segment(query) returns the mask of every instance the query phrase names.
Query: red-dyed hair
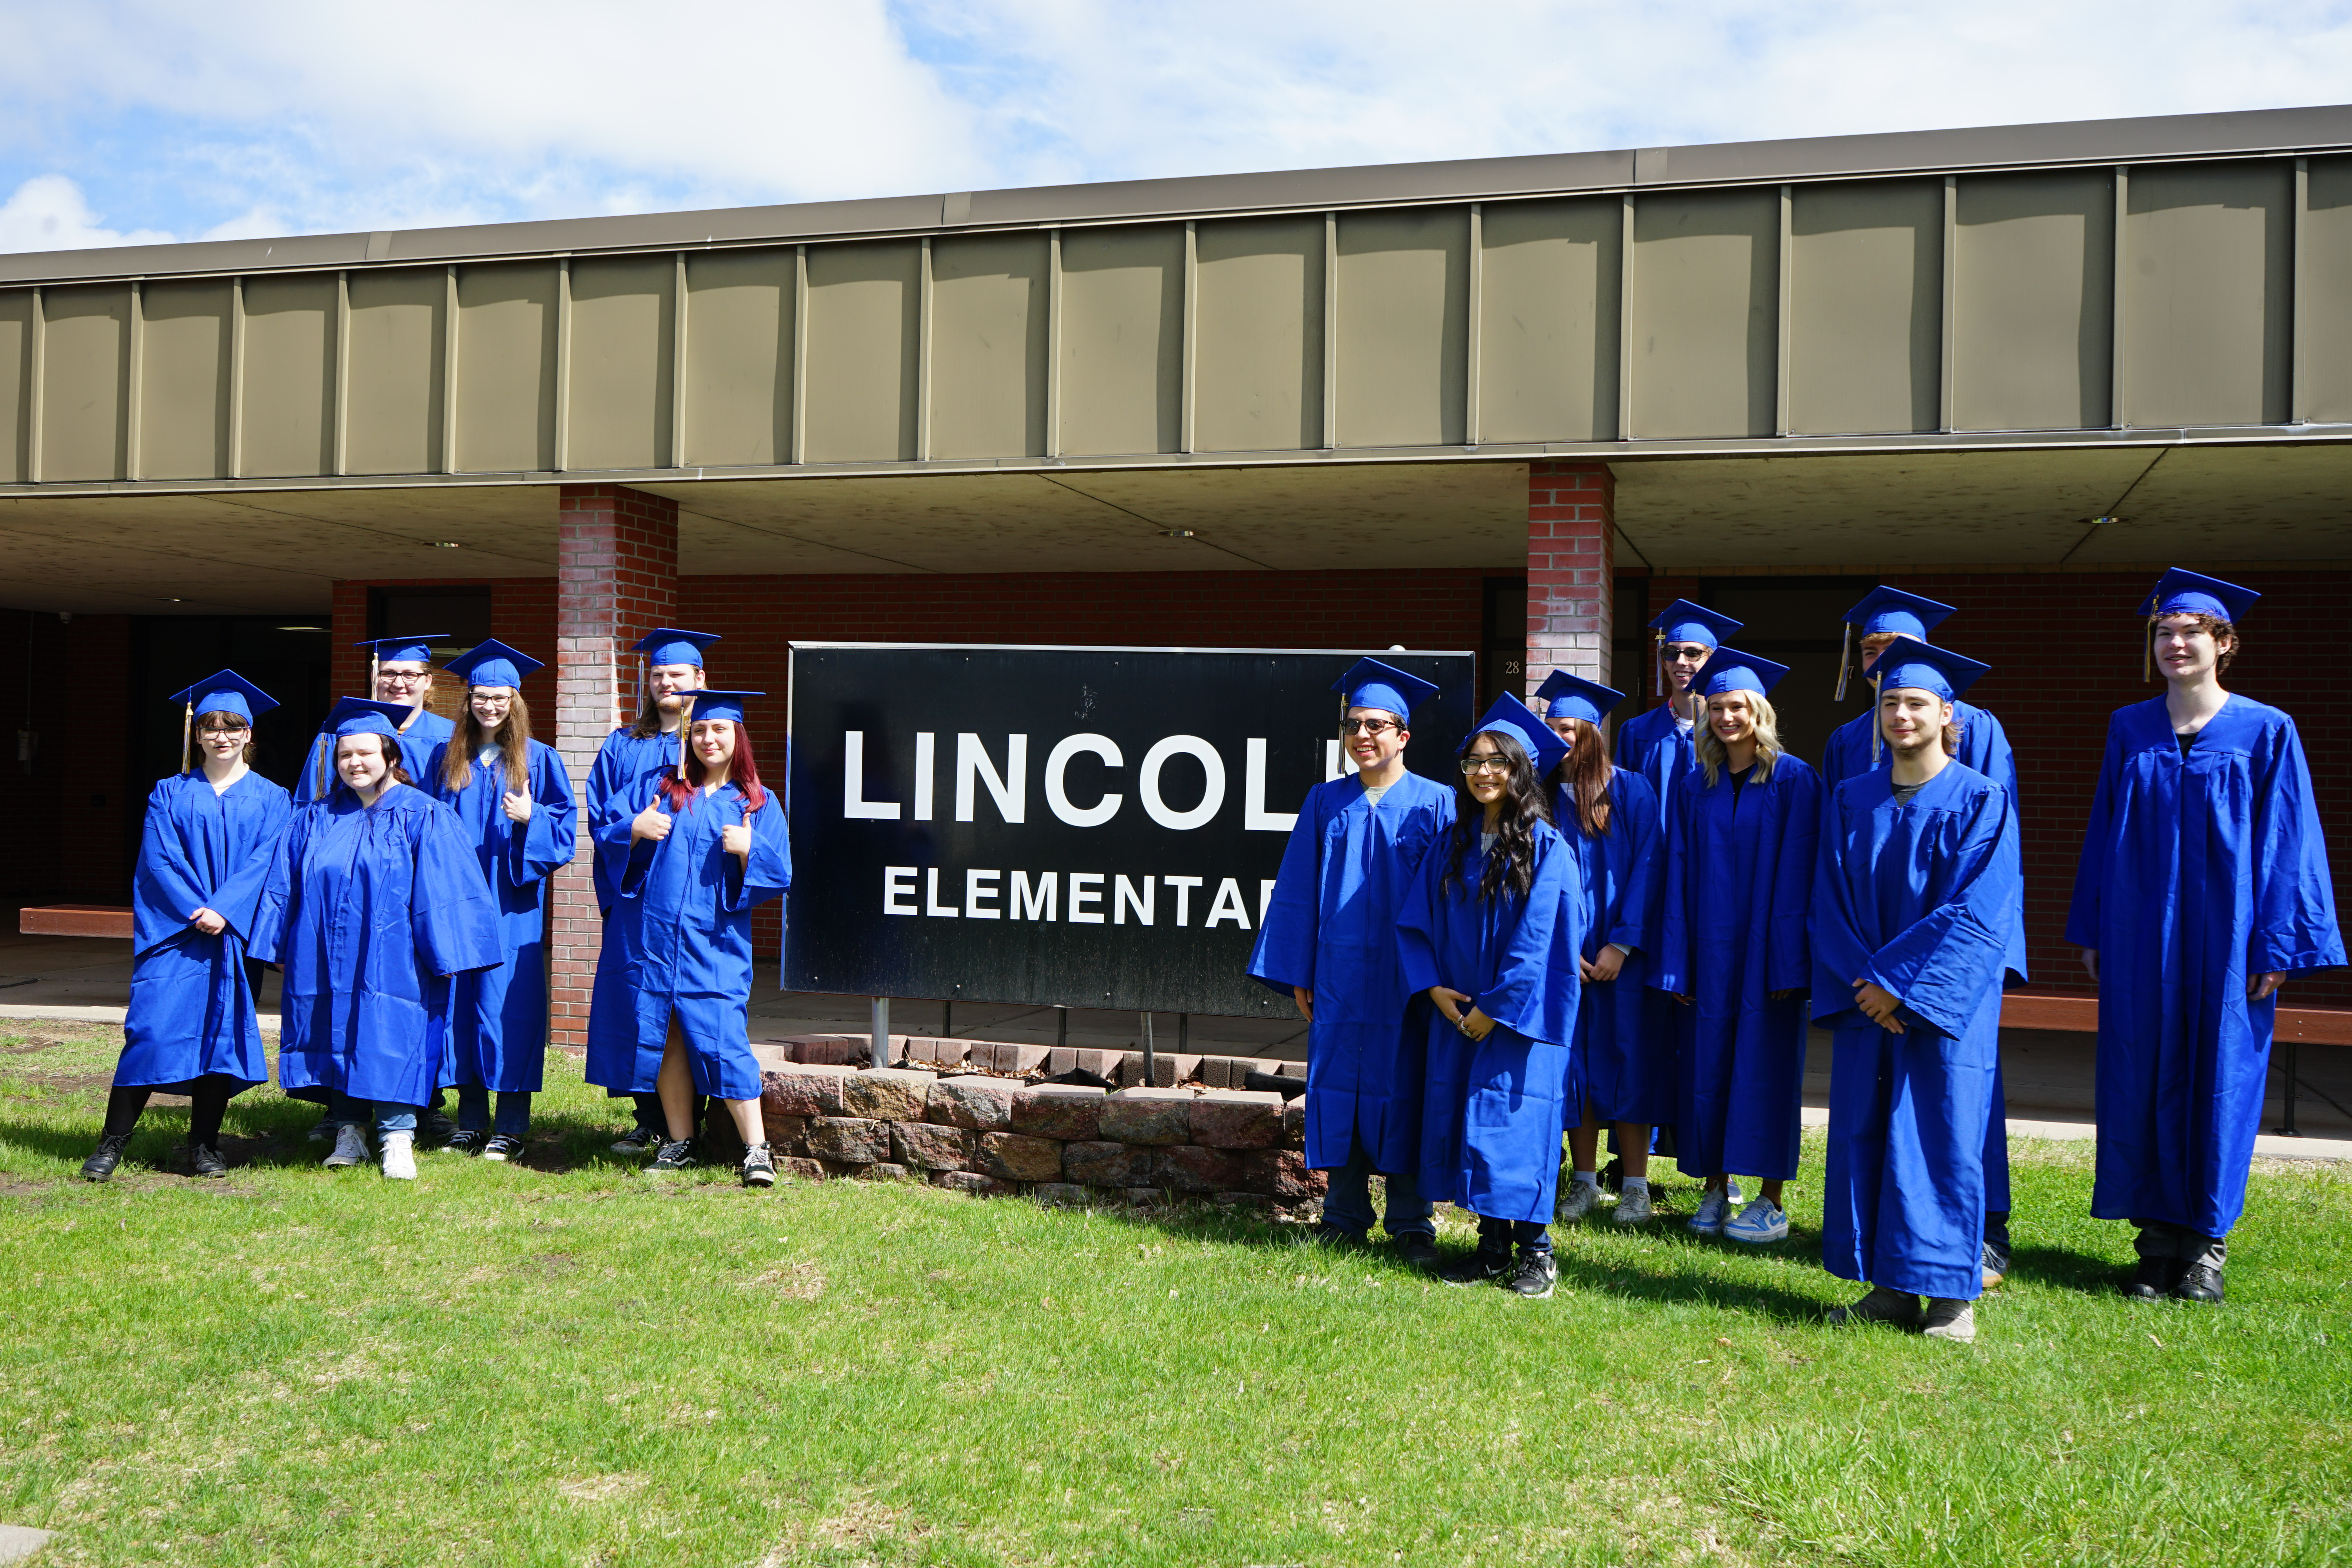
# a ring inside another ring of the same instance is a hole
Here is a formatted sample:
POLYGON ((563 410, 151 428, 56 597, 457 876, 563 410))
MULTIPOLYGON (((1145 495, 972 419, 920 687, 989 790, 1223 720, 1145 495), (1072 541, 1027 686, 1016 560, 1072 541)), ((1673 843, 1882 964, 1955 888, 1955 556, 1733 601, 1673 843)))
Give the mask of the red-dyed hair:
MULTIPOLYGON (((730 770, 730 781, 740 786, 752 813, 762 809, 768 795, 760 778, 756 758, 747 729, 740 721, 725 721, 733 724, 736 745, 730 770)), ((686 780, 678 780, 675 764, 666 771, 661 789, 667 795, 673 814, 682 813, 707 780, 708 770, 691 747, 690 732, 687 739, 686 780)))

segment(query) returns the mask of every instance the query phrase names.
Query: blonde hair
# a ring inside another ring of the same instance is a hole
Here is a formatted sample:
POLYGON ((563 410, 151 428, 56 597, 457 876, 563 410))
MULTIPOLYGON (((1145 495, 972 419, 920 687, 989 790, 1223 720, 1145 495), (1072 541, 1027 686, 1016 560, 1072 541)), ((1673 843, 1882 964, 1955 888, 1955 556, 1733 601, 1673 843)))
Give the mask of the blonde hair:
MULTIPOLYGON (((1741 694, 1748 698, 1757 745, 1756 771, 1752 782, 1769 782, 1777 758, 1783 750, 1777 732, 1777 714, 1767 698, 1760 691, 1744 690, 1741 694)), ((1709 787, 1716 785, 1727 763, 1727 755, 1721 740, 1714 734, 1706 709, 1706 698, 1703 698, 1695 740, 1697 760, 1709 787)))
POLYGON ((443 786, 457 793, 471 786, 473 756, 487 744, 498 744, 509 793, 530 794, 530 721, 528 706, 520 689, 514 689, 509 712, 493 734, 486 734, 473 711, 470 686, 455 736, 443 752, 443 786))

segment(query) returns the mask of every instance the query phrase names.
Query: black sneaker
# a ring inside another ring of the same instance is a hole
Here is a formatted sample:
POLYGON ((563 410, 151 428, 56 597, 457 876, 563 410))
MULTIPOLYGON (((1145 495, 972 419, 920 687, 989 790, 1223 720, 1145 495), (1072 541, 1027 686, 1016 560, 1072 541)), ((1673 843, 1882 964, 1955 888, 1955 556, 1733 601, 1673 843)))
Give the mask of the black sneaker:
POLYGON ((2187 1266, 2169 1293, 2176 1299, 2207 1304, 2221 1304, 2225 1299, 2222 1271, 2202 1263, 2194 1263, 2187 1266))
POLYGON ((693 1140, 664 1141, 649 1169, 656 1171, 678 1171, 693 1167, 697 1163, 693 1140))
POLYGON ((518 1157, 524 1148, 522 1139, 504 1134, 492 1134, 482 1149, 482 1157, 488 1162, 508 1163, 518 1157))
POLYGON ((444 1111, 428 1109, 419 1117, 416 1133, 418 1142, 448 1142, 456 1137, 459 1130, 457 1122, 444 1111))
POLYGON ((1509 1251, 1491 1251, 1481 1247, 1441 1270, 1437 1277, 1444 1283, 1457 1287, 1497 1282, 1510 1272, 1513 1264, 1509 1251))
POLYGON ((764 1142, 746 1148, 741 1163, 741 1182, 747 1187, 769 1187, 774 1184, 776 1173, 770 1144, 764 1142))
POLYGON ((664 1132, 658 1129, 640 1124, 634 1127, 609 1147, 612 1153, 626 1156, 638 1156, 657 1151, 667 1140, 664 1132))
POLYGON ((80 1174, 90 1182, 103 1182, 110 1179, 121 1163, 131 1135, 126 1133, 119 1135, 102 1135, 95 1150, 80 1167, 80 1174))
POLYGON ((337 1141, 339 1127, 331 1109, 305 1132, 305 1142, 315 1143, 332 1144, 337 1141))
POLYGON ((1522 1247, 1514 1265, 1507 1277, 1498 1281, 1504 1288, 1525 1299, 1541 1300, 1553 1295, 1557 1276, 1557 1264, 1552 1249, 1533 1250, 1522 1247))
POLYGON ((1431 1236, 1421 1232, 1406 1232, 1394 1237, 1392 1244, 1399 1259, 1412 1268, 1423 1273, 1433 1272, 1440 1264, 1440 1254, 1431 1236))
POLYGON ((225 1178, 228 1173, 226 1163, 217 1149, 207 1145, 192 1143, 187 1147, 191 1175, 201 1178, 225 1178))
POLYGON ((2141 1257, 2138 1261, 2133 1277, 2120 1288, 2123 1294, 2133 1300, 2158 1300, 2167 1298, 2181 1281, 2184 1270, 2182 1263, 2178 1258, 2141 1257))
POLYGON ((464 1156, 478 1156, 483 1153, 489 1141, 488 1134, 479 1130, 461 1130, 452 1133, 442 1145, 445 1152, 464 1156))

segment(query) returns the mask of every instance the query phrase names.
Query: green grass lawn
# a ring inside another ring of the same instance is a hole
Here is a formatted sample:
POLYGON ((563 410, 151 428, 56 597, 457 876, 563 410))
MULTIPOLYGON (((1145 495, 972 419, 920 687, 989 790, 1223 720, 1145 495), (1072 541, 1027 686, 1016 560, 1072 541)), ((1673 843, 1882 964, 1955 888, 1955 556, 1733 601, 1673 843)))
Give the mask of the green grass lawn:
POLYGON ((43 1563, 256 1564, 1316 1563, 2317 1563, 2352 1561, 2352 1173, 2330 1165, 2264 1165, 2233 1245, 2227 1308, 2129 1304, 2110 1289, 2128 1258, 2123 1227, 2087 1220, 2088 1147, 2033 1144, 2018 1158, 2017 1274, 1980 1311, 1975 1346, 1824 1327, 1822 1311, 1858 1293, 1818 1267, 1818 1191, 1794 1184, 1791 1241, 1757 1253, 1686 1237, 1694 1184, 1663 1186, 1676 1218, 1633 1237, 1591 1225, 1562 1238, 1560 1292, 1546 1304, 1429 1284, 1377 1252, 1338 1256, 1297 1243, 1292 1228, 1204 1210, 1065 1212, 902 1184, 787 1184, 763 1195, 719 1178, 655 1180, 601 1153, 621 1122, 560 1057, 522 1168, 428 1154, 415 1184, 317 1168, 308 1109, 258 1089, 232 1105, 227 1182, 173 1175, 184 1112, 152 1109, 112 1184, 80 1183, 120 1033, 97 1027, 0 1023, 0 1521, 59 1531, 43 1563))

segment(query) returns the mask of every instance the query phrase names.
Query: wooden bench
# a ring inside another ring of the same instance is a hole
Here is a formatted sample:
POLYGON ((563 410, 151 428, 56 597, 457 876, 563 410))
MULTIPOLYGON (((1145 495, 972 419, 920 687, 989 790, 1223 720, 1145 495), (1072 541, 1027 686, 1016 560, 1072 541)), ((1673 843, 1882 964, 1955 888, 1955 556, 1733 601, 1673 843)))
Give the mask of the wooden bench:
POLYGON ((129 907, 65 904, 42 907, 25 907, 20 911, 19 927, 20 934, 134 940, 134 911, 129 907))
MULTIPOLYGON (((2004 994, 2001 1022, 2006 1028, 2095 1033, 2099 1021, 2096 996, 2017 991, 2004 994)), ((2287 1042, 2352 1046, 2352 1010, 2280 1005, 2276 1013, 2275 1041, 2287 1042)))

